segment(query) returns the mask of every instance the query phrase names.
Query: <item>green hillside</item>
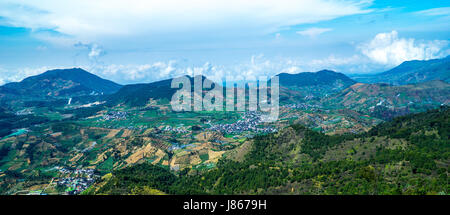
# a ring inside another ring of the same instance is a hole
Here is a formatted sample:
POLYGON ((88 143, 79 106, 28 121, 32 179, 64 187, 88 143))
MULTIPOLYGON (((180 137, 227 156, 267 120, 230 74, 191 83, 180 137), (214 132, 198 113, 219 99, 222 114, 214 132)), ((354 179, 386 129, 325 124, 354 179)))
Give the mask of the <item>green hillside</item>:
POLYGON ((396 116, 420 112, 435 108, 449 103, 448 95, 450 95, 450 84, 442 81, 430 81, 421 83, 397 86, 386 84, 368 84, 358 83, 349 87, 334 95, 327 98, 322 98, 322 104, 330 108, 345 108, 353 110, 379 118, 384 119, 390 119, 396 116))
POLYGON ((122 86, 111 81, 103 79, 84 70, 79 68, 74 68, 70 69, 62 69, 50 70, 38 75, 29 77, 19 82, 8 83, 0 87, 0 94, 12 94, 15 96, 35 96, 43 98, 47 96, 50 97, 67 97, 83 95, 88 95, 92 93, 103 94, 110 94, 115 92, 121 88, 122 86))
POLYGON ((401 85, 418 83, 428 81, 437 80, 441 80, 450 83, 450 56, 447 57, 440 59, 424 60, 420 60, 406 61, 394 68, 390 70, 378 74, 370 75, 354 75, 353 79, 359 82, 368 83, 387 83, 395 85, 401 85))

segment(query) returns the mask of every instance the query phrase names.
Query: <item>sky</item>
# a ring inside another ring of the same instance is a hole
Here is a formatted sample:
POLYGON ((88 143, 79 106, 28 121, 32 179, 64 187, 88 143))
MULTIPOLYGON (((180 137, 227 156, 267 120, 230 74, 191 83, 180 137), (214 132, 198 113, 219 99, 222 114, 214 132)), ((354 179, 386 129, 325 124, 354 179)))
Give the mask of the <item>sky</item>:
POLYGON ((431 0, 427 1, 403 0, 390 1, 352 0, 262 0, 255 1, 229 0, 136 0, 120 1, 116 0, 0 0, 0 84, 21 80, 26 77, 44 72, 51 69, 79 67, 97 75, 121 84, 144 83, 185 75, 192 75, 200 72, 214 80, 229 76, 235 77, 270 76, 284 72, 288 73, 311 72, 328 69, 350 75, 382 72, 409 60, 424 60, 445 57, 450 54, 450 1, 431 0))

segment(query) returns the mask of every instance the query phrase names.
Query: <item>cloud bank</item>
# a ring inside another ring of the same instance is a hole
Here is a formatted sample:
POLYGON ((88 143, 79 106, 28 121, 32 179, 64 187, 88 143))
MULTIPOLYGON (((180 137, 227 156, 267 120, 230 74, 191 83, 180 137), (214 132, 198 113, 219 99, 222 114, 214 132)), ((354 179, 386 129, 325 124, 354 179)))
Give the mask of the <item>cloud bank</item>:
POLYGON ((43 0, 39 1, 29 0, 2 0, 0 4, 0 16, 4 18, 1 22, 10 26, 30 28, 34 30, 39 29, 51 29, 64 35, 69 35, 80 41, 87 42, 96 42, 107 37, 130 38, 136 38, 141 37, 154 38, 166 35, 183 37, 203 34, 206 32, 213 35, 238 36, 256 34, 263 34, 272 33, 284 28, 294 25, 330 20, 339 17, 370 12, 366 8, 371 5, 371 1, 363 0, 264 0, 252 1, 230 0, 196 0, 192 1, 176 0, 129 0, 125 1, 115 0, 75 0, 59 1, 43 0))
POLYGON ((442 7, 438 8, 434 8, 425 10, 418 11, 414 13, 416 14, 430 16, 446 16, 450 15, 450 7, 442 7))
POLYGON ((37 75, 51 69, 50 67, 43 67, 33 68, 25 67, 14 71, 5 69, 4 68, 0 68, 0 74, 2 74, 0 77, 0 86, 7 83, 12 82, 17 82, 22 80, 27 77, 37 75))
POLYGON ((362 53, 374 62, 391 66, 399 65, 401 62, 412 60, 425 60, 444 57, 449 54, 448 48, 449 42, 444 40, 422 41, 417 41, 413 38, 400 38, 396 30, 388 33, 379 33, 370 41, 359 46, 362 53))
MULTIPOLYGON (((360 56, 356 55, 349 57, 339 57, 331 55, 325 59, 307 60, 296 58, 270 58, 266 57, 262 54, 252 56, 248 59, 229 65, 216 64, 208 62, 198 65, 192 65, 187 62, 180 60, 157 61, 145 64, 95 64, 79 66, 89 72, 121 84, 146 83, 187 75, 191 76, 201 74, 207 76, 209 79, 220 82, 224 77, 231 77, 237 79, 246 79, 250 77, 257 77, 262 76, 271 77, 280 73, 289 73, 312 72, 324 69, 329 69, 341 72, 367 72, 371 68, 363 68, 368 63, 361 64, 364 59, 360 56)), ((15 71, 8 71, 0 69, 0 73, 9 74, 11 75, 0 76, 0 85, 8 82, 19 81, 29 76, 39 74, 51 69, 56 69, 59 67, 39 67, 37 68, 26 68, 15 71)))
POLYGON ((316 36, 321 34, 332 30, 331 28, 310 28, 302 31, 298 31, 295 33, 299 34, 303 36, 316 37, 316 36))

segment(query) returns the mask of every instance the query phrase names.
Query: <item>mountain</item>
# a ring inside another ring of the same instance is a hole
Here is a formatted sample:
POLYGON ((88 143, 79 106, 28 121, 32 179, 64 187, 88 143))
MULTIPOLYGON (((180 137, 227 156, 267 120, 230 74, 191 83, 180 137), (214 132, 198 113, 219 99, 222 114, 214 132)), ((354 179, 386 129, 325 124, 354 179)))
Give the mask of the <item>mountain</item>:
POLYGON ((442 59, 422 60, 421 62, 420 60, 406 61, 394 68, 385 72, 373 75, 359 75, 352 78, 358 82, 369 83, 389 83, 395 85, 401 85, 417 83, 433 80, 441 80, 450 83, 450 56, 442 59))
POLYGON ((172 79, 163 80, 151 83, 143 84, 134 84, 126 85, 117 92, 113 94, 108 97, 108 104, 118 104, 123 103, 127 104, 131 106, 145 106, 150 98, 155 99, 163 99, 165 98, 170 100, 171 96, 175 93, 177 89, 170 87, 172 79))
POLYGON ((328 96, 330 94, 336 93, 356 83, 356 82, 343 74, 328 70, 323 70, 316 72, 306 72, 295 74, 290 74, 284 73, 278 74, 280 87, 280 102, 285 103, 292 103, 303 102, 307 100, 314 99, 316 100, 320 98, 328 96))
MULTIPOLYGON (((171 88, 171 84, 173 79, 169 79, 163 80, 150 83, 140 84, 134 84, 126 85, 117 92, 107 97, 108 105, 126 104, 130 106, 144 106, 148 103, 150 99, 157 100, 165 100, 165 102, 169 102, 172 98, 173 94, 180 88, 171 88)), ((187 76, 191 82, 192 88, 194 83, 194 77, 187 76)), ((202 75, 202 82, 207 78, 202 75)))
POLYGON ((323 104, 331 108, 345 108, 357 111, 384 119, 389 119, 396 116, 410 113, 419 112, 438 107, 442 105, 450 103, 450 84, 442 81, 435 80, 416 84, 397 86, 386 84, 375 84, 357 83, 328 98, 322 100, 323 104))
POLYGON ((279 78, 279 82, 281 86, 291 87, 295 86, 296 87, 319 86, 324 86, 322 85, 331 86, 337 88, 345 88, 355 83, 356 82, 343 74, 328 70, 322 70, 317 72, 306 72, 295 74, 282 73, 277 75, 279 78))
POLYGON ((0 99, 5 99, 10 98, 14 99, 21 98, 27 100, 33 100, 55 98, 66 98, 70 97, 91 95, 108 94, 114 93, 120 89, 121 85, 108 80, 103 79, 80 68, 74 68, 70 69, 60 69, 50 70, 38 75, 29 77, 19 82, 8 83, 0 87, 0 99))
MULTIPOLYGON (((292 74, 282 73, 278 75, 281 89, 280 90, 281 101, 293 100, 297 101, 308 95, 320 96, 331 93, 337 92, 355 83, 357 83, 343 74, 327 70, 323 70, 315 73, 306 73, 292 74)), ((114 105, 122 103, 132 106, 145 106, 150 99, 159 100, 157 99, 170 100, 173 94, 179 89, 170 87, 173 79, 169 79, 151 83, 126 85, 117 92, 108 97, 109 104, 114 105)), ((188 77, 193 85, 194 78, 188 76, 188 77)), ((203 82, 207 77, 202 76, 203 82)))

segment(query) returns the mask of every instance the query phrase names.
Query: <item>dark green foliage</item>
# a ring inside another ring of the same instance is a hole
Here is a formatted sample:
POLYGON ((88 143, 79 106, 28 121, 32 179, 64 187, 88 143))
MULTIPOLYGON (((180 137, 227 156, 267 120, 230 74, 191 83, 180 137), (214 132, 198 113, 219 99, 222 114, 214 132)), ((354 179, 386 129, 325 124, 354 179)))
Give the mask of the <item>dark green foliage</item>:
POLYGON ((450 157, 450 146, 449 141, 450 127, 449 114, 450 112, 448 107, 442 107, 442 108, 424 113, 395 118, 394 120, 379 125, 370 130, 367 135, 374 136, 387 136, 393 138, 400 138, 408 140, 413 145, 406 150, 383 150, 378 152, 378 157, 383 163, 395 160, 405 160, 410 161, 414 171, 428 173, 437 169, 435 160, 448 160, 450 157))
POLYGON ((3 146, 1 147, 0 148, 0 162, 3 158, 3 157, 7 156, 9 152, 9 148, 7 146, 3 146))
POLYGON ((449 110, 449 106, 444 106, 438 109, 412 115, 398 117, 392 120, 378 125, 371 129, 367 134, 373 136, 389 136, 395 138, 406 138, 410 136, 413 132, 417 131, 421 131, 433 129, 438 129, 439 135, 449 136, 450 131, 449 110))
POLYGON ((334 135, 332 136, 323 134, 323 133, 313 131, 303 126, 299 125, 294 125, 290 127, 293 127, 297 132, 304 131, 304 136, 302 148, 302 152, 307 154, 311 156, 315 160, 319 159, 329 148, 337 145, 345 140, 350 140, 354 138, 354 136, 349 134, 345 135, 334 135))
POLYGON ((74 114, 76 118, 85 118, 94 115, 98 112, 105 109, 104 105, 96 105, 98 106, 87 107, 85 108, 69 109, 61 111, 61 113, 66 114, 74 114))
POLYGON ((64 136, 65 135, 77 133, 79 132, 79 125, 75 123, 71 122, 59 122, 57 123, 53 123, 51 127, 54 132, 62 132, 64 136))
POLYGON ((293 86, 302 87, 306 86, 329 85, 334 85, 336 81, 340 81, 344 86, 344 88, 356 83, 356 82, 343 74, 328 70, 322 70, 314 73, 308 72, 304 72, 296 74, 280 73, 282 74, 277 75, 279 78, 279 82, 281 86, 293 86))
POLYGON ((126 85, 123 87, 116 93, 108 97, 108 105, 113 106, 117 104, 123 103, 127 104, 131 106, 144 106, 148 102, 150 98, 157 99, 161 99, 165 98, 171 100, 172 96, 178 89, 176 88, 171 88, 171 83, 172 79, 168 79, 166 80, 160 81, 147 84, 134 84, 126 85))
POLYGON ((15 115, 11 113, 9 113, 2 109, 0 109, 0 137, 3 137, 8 135, 13 132, 12 131, 13 129, 24 128, 29 127, 33 125, 49 122, 49 119, 44 117, 32 115, 15 115))
POLYGON ((167 169, 157 166, 145 164, 141 164, 120 170, 114 172, 114 177, 109 180, 108 183, 99 190, 99 193, 114 194, 123 194, 130 193, 132 189, 140 186, 144 186, 155 187, 160 190, 164 192, 170 193, 170 186, 176 181, 176 176, 174 175, 167 169))

